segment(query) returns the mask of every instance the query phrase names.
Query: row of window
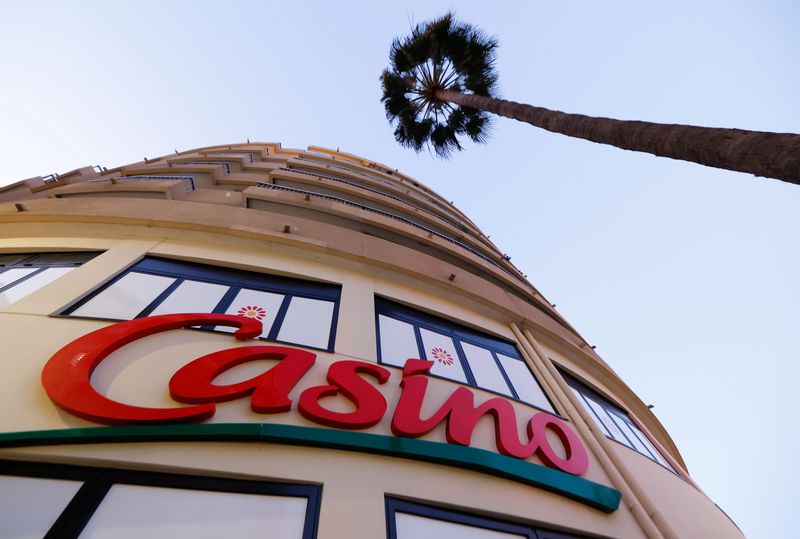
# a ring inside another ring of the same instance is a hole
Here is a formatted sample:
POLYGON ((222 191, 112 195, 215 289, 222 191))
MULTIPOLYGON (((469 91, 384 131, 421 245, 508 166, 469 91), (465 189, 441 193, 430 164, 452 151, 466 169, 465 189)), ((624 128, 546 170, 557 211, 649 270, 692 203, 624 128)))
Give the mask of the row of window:
MULTIPOLYGON (((144 316, 188 312, 233 314, 258 319, 263 325, 262 339, 333 352, 341 291, 341 286, 206 265, 151 257, 146 257, 61 313, 70 316, 117 320, 126 320, 144 316)), ((408 357, 432 360, 431 374, 518 400, 551 413, 556 411, 514 344, 454 323, 381 298, 375 298, 378 362, 401 368, 408 357)), ((99 254, 83 253, 0 254, 0 308, 22 298, 99 254)), ((563 374, 580 401, 607 436, 672 470, 670 466, 624 410, 568 374, 563 374)), ((235 329, 225 325, 201 329, 230 332, 235 329)))
POLYGON ((25 297, 71 271, 85 262, 100 254, 95 252, 82 252, 78 253, 51 253, 29 254, 0 254, 0 308, 3 308, 25 297))
MULTIPOLYGON (((0 461, 0 538, 24 538, 33 537, 138 539, 142 537, 176 538, 193 537, 223 537, 227 538, 266 537, 273 539, 311 539, 316 537, 322 488, 314 485, 267 483, 257 481, 190 476, 136 471, 0 461)), ((577 539, 577 536, 442 509, 386 497, 387 535, 389 539, 577 539)))
POLYGON ((626 411, 567 373, 561 372, 573 392, 595 422, 602 430, 606 436, 634 450, 674 472, 676 472, 639 428, 635 424, 626 411))
POLYGON ((307 485, 266 483, 251 481, 116 470, 0 461, 0 538, 30 538, 37 537, 138 539, 144 537, 173 538, 198 537, 262 537, 267 529, 269 537, 312 539, 316 536, 321 487, 307 485))
POLYGON ((383 299, 376 299, 376 310, 379 346, 379 362, 401 367, 408 358, 426 359, 434 362, 431 374, 511 397, 555 414, 552 405, 513 344, 420 312, 383 299))
MULTIPOLYGON (((350 168, 328 162, 322 162, 302 156, 298 156, 298 161, 305 161, 324 166, 329 170, 334 169, 342 170, 352 174, 359 175, 384 184, 396 189, 401 186, 396 183, 388 181, 380 177, 350 168)), ((445 213, 455 217, 455 221, 448 218, 443 218, 456 226, 459 221, 464 218, 454 214, 453 209, 439 202, 428 193, 426 189, 413 181, 414 187, 419 187, 427 194, 422 196, 426 201, 436 206, 445 213)), ((290 170, 297 169, 308 174, 320 176, 318 172, 314 170, 308 170, 293 164, 287 164, 290 170)), ((350 181, 337 176, 327 176, 338 181, 350 181)), ((379 190, 378 193, 388 197, 395 198, 393 196, 379 190)), ((371 189, 365 185, 357 184, 357 186, 363 189, 371 189)), ((409 204, 407 198, 400 201, 409 204)), ((439 219, 444 217, 436 215, 439 219)))
POLYGON ((577 535, 560 532, 463 513, 387 497, 386 502, 387 524, 387 538, 392 539, 559 539, 581 539, 577 535))
MULTIPOLYGON (((97 291, 80 301, 62 314, 93 318, 124 320, 145 316, 178 313, 222 313, 239 315, 260 320, 264 328, 261 338, 281 342, 332 351, 340 291, 339 286, 305 281, 225 268, 147 257, 139 262, 97 291)), ((205 328, 230 332, 236 329, 226 326, 205 328)))

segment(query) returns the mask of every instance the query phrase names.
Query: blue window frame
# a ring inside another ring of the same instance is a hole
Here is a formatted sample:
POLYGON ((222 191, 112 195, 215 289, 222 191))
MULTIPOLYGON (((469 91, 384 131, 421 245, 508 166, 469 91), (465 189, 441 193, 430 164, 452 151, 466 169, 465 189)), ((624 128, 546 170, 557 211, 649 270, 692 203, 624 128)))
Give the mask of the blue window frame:
POLYGON ((376 298, 376 320, 379 363, 402 367, 408 357, 435 361, 430 373, 434 376, 442 377, 518 400, 551 413, 555 413, 553 405, 530 370, 514 344, 407 307, 382 298, 376 298))
MULTIPOLYGON (((321 487, 314 485, 271 483, 249 480, 194 476, 153 472, 39 463, 29 463, 0 460, 0 482, 5 478, 24 478, 52 480, 76 484, 76 493, 61 500, 60 506, 50 507, 52 515, 44 515, 40 517, 47 537, 68 538, 77 537, 103 517, 103 504, 113 497, 115 489, 130 487, 148 487, 149 496, 159 497, 169 493, 173 501, 184 501, 180 493, 208 495, 235 507, 250 496, 257 496, 256 501, 268 508, 278 506, 270 511, 280 519, 284 516, 277 512, 282 502, 289 502, 294 511, 283 519, 292 530, 301 533, 291 536, 312 539, 317 537, 321 492, 321 487)), ((19 526, 24 535, 26 530, 23 522, 25 517, 38 512, 38 508, 25 501, 36 503, 36 489, 46 491, 49 481, 16 481, 16 485, 23 484, 26 492, 18 493, 22 499, 16 503, 21 511, 4 522, 12 530, 19 526)), ((159 526, 158 517, 147 514, 133 503, 111 519, 111 526, 144 532, 150 525, 159 526)), ((175 504, 171 509, 174 513, 173 522, 181 523, 182 519, 191 518, 191 496, 182 504, 175 504)), ((259 518, 260 514, 253 512, 251 502, 246 510, 249 516, 259 518)), ((219 517, 230 522, 232 517, 223 513, 219 517)), ((213 525, 214 515, 209 515, 213 525)), ((53 497, 43 496, 50 501, 53 497)))
POLYGON ((618 442, 658 463, 672 472, 676 472, 637 425, 626 411, 598 392, 565 371, 561 370, 561 374, 581 403, 598 426, 607 437, 618 442))
POLYGON ((556 532, 522 524, 507 522, 407 501, 394 498, 385 497, 387 539, 446 539, 462 537, 466 531, 465 527, 482 530, 479 536, 488 539, 582 539, 582 536, 561 532, 556 532))
MULTIPOLYGON (((152 315, 179 313, 221 313, 236 314, 260 320, 264 328, 262 339, 329 351, 333 350, 341 286, 227 268, 153 257, 146 257, 85 298, 64 311, 63 315, 116 320, 123 320, 152 315)), ((233 332, 234 328, 223 326, 207 326, 200 329, 233 332)))
POLYGON ((99 252, 66 252, 54 253, 0 254, 0 308, 5 307, 25 297, 64 275, 100 254, 99 252))

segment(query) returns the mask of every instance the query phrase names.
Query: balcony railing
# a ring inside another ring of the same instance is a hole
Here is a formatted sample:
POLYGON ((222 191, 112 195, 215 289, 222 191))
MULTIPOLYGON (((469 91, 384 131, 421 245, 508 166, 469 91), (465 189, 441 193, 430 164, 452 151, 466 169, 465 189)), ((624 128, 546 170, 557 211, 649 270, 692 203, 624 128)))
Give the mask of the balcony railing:
MULTIPOLYGON (((396 184, 381 178, 343 166, 329 163, 321 163, 318 161, 301 156, 298 156, 297 159, 306 161, 322 165, 323 164, 329 167, 339 169, 377 181, 396 188, 396 184)), ((447 208, 444 207, 432 197, 430 197, 430 202, 437 206, 442 207, 447 211, 447 208)))
POLYGON ((293 167, 291 168, 281 167, 280 170, 299 172, 316 176, 322 178, 356 187, 398 201, 419 211, 435 218, 452 226, 459 228, 459 224, 445 217, 424 208, 411 203, 404 199, 377 189, 371 188, 358 183, 352 182, 341 178, 320 173, 319 172, 301 167, 293 167))
POLYGON ((195 165, 193 164, 223 166, 226 173, 230 174, 230 167, 229 163, 224 162, 212 161, 182 161, 180 162, 175 162, 171 164, 175 165, 184 164, 188 164, 195 165))
POLYGON ((463 243, 408 219, 394 214, 342 198, 312 191, 282 186, 264 182, 258 182, 255 187, 291 192, 308 196, 332 201, 354 207, 398 221, 423 231, 432 236, 439 238, 472 254, 502 271, 510 276, 517 278, 518 276, 513 273, 494 260, 473 248, 463 243))
POLYGON ((115 182, 134 181, 165 180, 188 180, 191 186, 191 190, 195 190, 194 178, 190 176, 162 175, 136 175, 132 176, 124 176, 110 179, 104 178, 88 180, 88 183, 106 182, 113 179, 115 182))
POLYGON ((313 159, 309 159, 301 155, 297 157, 297 159, 341 170, 374 180, 391 186, 396 187, 393 183, 379 177, 346 167, 339 165, 328 163, 327 162, 323 163, 319 161, 313 159))
POLYGON ((252 163, 254 162, 254 158, 252 153, 244 152, 245 151, 240 152, 228 151, 220 151, 216 152, 207 152, 206 155, 232 155, 240 157, 246 155, 249 157, 249 162, 252 163))

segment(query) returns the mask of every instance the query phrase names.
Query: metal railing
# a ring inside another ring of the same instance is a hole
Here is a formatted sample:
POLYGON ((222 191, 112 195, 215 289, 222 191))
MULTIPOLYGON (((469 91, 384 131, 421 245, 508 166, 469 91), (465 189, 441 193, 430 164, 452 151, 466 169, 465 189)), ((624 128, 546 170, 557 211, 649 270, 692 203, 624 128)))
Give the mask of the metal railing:
POLYGON ((241 151, 243 152, 225 151, 220 151, 218 152, 207 152, 206 156, 207 155, 234 155, 239 156, 248 155, 250 163, 254 163, 254 158, 252 153, 241 151))
POLYGON ((518 277, 516 275, 497 262, 473 248, 459 241, 403 217, 342 198, 317 192, 282 186, 264 182, 258 182, 255 187, 291 192, 308 196, 329 200, 383 216, 406 224, 423 231, 467 251, 488 263, 496 267, 512 277, 518 277))
POLYGON ((347 180, 333 176, 322 174, 316 171, 302 168, 291 168, 281 167, 280 170, 294 171, 317 176, 323 178, 342 183, 384 196, 393 200, 398 201, 417 210, 458 228, 459 224, 445 217, 424 208, 411 203, 400 197, 347 180))
POLYGON ((391 186, 396 187, 393 183, 384 179, 356 170, 343 166, 335 164, 327 163, 322 163, 316 160, 307 158, 302 156, 298 156, 297 159, 314 163, 345 171, 365 177, 391 186))
POLYGON ((191 176, 158 175, 135 175, 133 176, 123 176, 115 178, 104 178, 88 180, 88 183, 108 182, 109 181, 115 182, 130 181, 138 181, 142 180, 146 181, 151 180, 188 180, 191 186, 191 190, 195 190, 194 178, 191 176))
MULTIPOLYGON (((394 187, 398 186, 387 180, 353 169, 340 165, 328 163, 322 163, 319 161, 313 159, 309 159, 303 156, 298 156, 297 159, 314 163, 323 166, 327 166, 362 176, 385 184, 394 187)), ((433 197, 429 197, 430 202, 446 211, 451 211, 433 198, 433 197)))
POLYGON ((224 162, 210 161, 183 161, 179 162, 176 162, 172 165, 187 164, 194 164, 209 165, 224 166, 226 173, 230 174, 230 167, 229 163, 224 162))

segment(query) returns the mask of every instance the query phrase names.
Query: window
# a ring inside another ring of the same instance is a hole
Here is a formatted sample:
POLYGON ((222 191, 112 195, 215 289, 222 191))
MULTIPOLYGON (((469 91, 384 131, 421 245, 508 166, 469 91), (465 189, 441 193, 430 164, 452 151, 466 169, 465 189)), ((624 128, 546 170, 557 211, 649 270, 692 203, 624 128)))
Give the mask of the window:
POLYGON ((81 487, 82 481, 5 475, 0 475, 0 536, 13 538, 44 537, 66 507, 81 487))
POLYGON ((376 302, 379 359, 379 363, 402 367, 406 359, 417 358, 434 361, 430 374, 473 386, 519 400, 554 414, 552 405, 513 344, 411 309, 377 297, 376 302))
POLYGON ((279 539, 316 537, 320 497, 320 487, 306 485, 265 483, 256 481, 201 477, 134 471, 0 461, 0 536, 17 538, 38 537, 111 537, 121 539, 147 537, 172 538, 195 537, 258 537, 268 530, 269 537, 279 539))
POLYGON ((562 371, 563 376, 574 393, 606 436, 638 452, 674 472, 674 470, 655 447, 645 434, 637 427, 626 411, 598 393, 572 376, 562 371))
POLYGON ((386 501, 387 523, 387 539, 563 539, 581 539, 576 535, 550 531, 519 524, 506 522, 442 509, 387 497, 386 501))
MULTIPOLYGON (((144 316, 178 313, 220 313, 235 314, 258 319, 263 325, 262 339, 332 351, 340 294, 339 286, 274 276, 206 265, 147 257, 107 284, 63 313, 72 316, 120 320, 126 320, 144 316)), ((232 332, 236 329, 224 325, 202 329, 232 332)))
POLYGON ((4 308, 36 291, 98 255, 98 252, 69 252, 65 253, 9 254, 0 254, 0 308, 4 308))

